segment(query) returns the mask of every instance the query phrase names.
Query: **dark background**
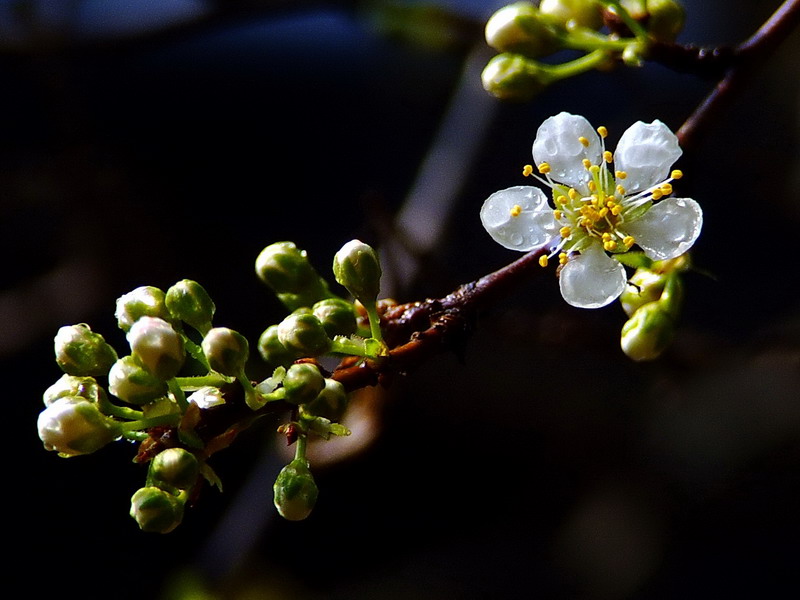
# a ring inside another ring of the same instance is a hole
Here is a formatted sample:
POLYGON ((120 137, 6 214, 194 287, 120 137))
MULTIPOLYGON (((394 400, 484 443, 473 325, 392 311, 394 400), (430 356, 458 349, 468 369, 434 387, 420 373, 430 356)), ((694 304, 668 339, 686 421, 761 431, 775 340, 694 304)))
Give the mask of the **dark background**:
MULTIPOLYGON (((142 284, 165 288, 183 277, 201 281, 218 304, 216 324, 237 328, 253 340, 283 312, 252 271, 260 248, 286 238, 305 248, 323 273, 338 247, 355 236, 382 248, 393 216, 404 204, 459 92, 482 98, 442 143, 464 161, 438 164, 441 186, 422 190, 430 205, 454 202, 418 275, 390 288, 400 302, 440 295, 517 257, 488 238, 476 218, 481 202, 495 190, 519 184, 540 121, 564 109, 608 126, 615 140, 632 121, 659 118, 676 130, 713 84, 657 66, 588 74, 554 87, 528 105, 503 105, 485 96, 476 77, 461 74, 492 56, 482 43, 482 23, 501 2, 439 2, 450 13, 421 15, 434 34, 421 37, 386 21, 386 3, 327 2, 197 3, 2 2, 0 16, 0 235, 4 272, 0 289, 0 355, 6 398, 6 519, 13 577, 36 597, 67 592, 92 598, 166 598, 200 585, 223 598, 701 598, 748 594, 781 598, 796 592, 800 466, 800 360, 796 253, 799 212, 797 33, 679 161, 686 175, 677 192, 701 202, 706 225, 693 253, 698 270, 687 276, 687 303, 675 347, 655 364, 634 364, 617 346, 624 315, 616 304, 599 311, 574 310, 560 300, 555 279, 544 273, 482 319, 462 362, 444 355, 388 389, 362 398, 343 460, 316 462, 320 501, 308 521, 289 524, 275 517, 270 485, 287 458, 270 422, 259 424, 213 460, 226 492, 207 491, 176 532, 165 536, 142 534, 127 515, 130 495, 144 483, 144 468, 131 463, 135 448, 120 442, 92 456, 63 460, 43 450, 34 430, 42 391, 61 375, 52 359, 52 338, 60 324, 88 322, 122 350, 113 315, 115 298, 142 284)), ((779 2, 686 1, 689 18, 681 40, 711 45, 744 40, 779 2)))

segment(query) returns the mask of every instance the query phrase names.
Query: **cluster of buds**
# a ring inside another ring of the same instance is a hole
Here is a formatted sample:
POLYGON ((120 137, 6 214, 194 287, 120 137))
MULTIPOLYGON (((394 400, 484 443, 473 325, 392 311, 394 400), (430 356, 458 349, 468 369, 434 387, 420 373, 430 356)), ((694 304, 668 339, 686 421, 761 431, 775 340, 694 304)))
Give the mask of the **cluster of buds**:
POLYGON ((635 361, 647 361, 656 359, 668 348, 673 339, 683 297, 681 275, 689 266, 688 255, 682 255, 674 259, 651 262, 639 266, 628 282, 627 287, 620 297, 621 306, 629 318, 622 327, 620 343, 625 354, 635 361))
POLYGON ((649 45, 655 42, 673 42, 683 27, 685 17, 683 7, 675 0, 542 0, 539 4, 523 1, 505 6, 492 15, 484 28, 487 44, 499 53, 488 62, 482 74, 483 87, 500 99, 528 100, 552 83, 594 69, 607 69, 619 60, 630 66, 640 66, 646 57, 649 45), (545 63, 540 60, 563 50, 581 51, 583 56, 559 63, 552 59, 545 63))
MULTIPOLYGON (((272 369, 272 375, 261 382, 250 381, 245 372, 251 355, 247 337, 230 328, 214 326, 215 304, 200 283, 182 279, 165 292, 154 286, 141 286, 117 299, 115 316, 130 348, 121 355, 86 323, 62 327, 54 338, 55 358, 64 375, 43 394, 45 408, 38 417, 38 431, 45 448, 66 457, 90 454, 117 440, 148 441, 147 451, 140 451, 137 460, 150 462, 145 485, 132 495, 130 514, 142 530, 163 533, 171 531, 183 520, 184 508, 202 478, 217 486, 219 480, 206 461, 216 449, 196 430, 205 412, 241 398, 251 411, 258 411, 273 401, 291 409, 291 421, 280 429, 297 445, 295 459, 282 471, 275 484, 275 504, 281 514, 292 520, 306 518, 318 495, 305 455, 307 438, 350 434, 340 422, 347 407, 348 395, 343 385, 327 375, 316 360, 327 354, 378 360, 387 352, 381 336, 377 302, 381 271, 375 250, 356 239, 343 246, 333 261, 333 276, 352 296, 351 300, 335 295, 311 266, 304 252, 288 241, 268 246, 256 260, 256 272, 291 312, 284 320, 267 328, 259 340, 258 351, 272 369), (243 394, 226 393, 238 385, 243 394)), ((244 416, 243 423, 252 422, 252 416, 244 416)))

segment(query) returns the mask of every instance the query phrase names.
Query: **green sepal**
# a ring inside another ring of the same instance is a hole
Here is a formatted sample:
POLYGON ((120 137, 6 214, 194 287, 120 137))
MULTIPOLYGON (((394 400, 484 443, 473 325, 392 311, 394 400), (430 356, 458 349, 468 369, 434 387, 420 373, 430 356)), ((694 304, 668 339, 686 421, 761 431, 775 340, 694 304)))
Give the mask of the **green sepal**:
POLYGON ((616 260, 626 266, 633 268, 651 269, 654 262, 641 251, 631 251, 612 255, 616 260))

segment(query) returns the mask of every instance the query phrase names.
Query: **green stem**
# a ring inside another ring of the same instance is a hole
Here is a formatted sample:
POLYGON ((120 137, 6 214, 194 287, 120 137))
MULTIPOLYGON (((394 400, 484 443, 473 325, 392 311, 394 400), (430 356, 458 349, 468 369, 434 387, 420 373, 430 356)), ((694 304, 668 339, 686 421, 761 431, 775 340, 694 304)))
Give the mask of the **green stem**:
POLYGON ((626 9, 617 1, 603 0, 598 0, 599 3, 603 5, 609 10, 618 16, 639 40, 648 40, 648 33, 644 27, 630 15, 626 9))
POLYGON ((540 68, 556 80, 575 76, 591 70, 604 63, 608 58, 608 52, 604 50, 596 50, 577 59, 556 65, 551 65, 541 64, 540 68))
POLYGON ((119 424, 120 431, 124 434, 131 432, 146 430, 152 427, 161 426, 177 426, 181 420, 181 415, 177 413, 170 414, 157 416, 157 417, 146 418, 119 424))
POLYGON ((383 342, 382 333, 380 327, 380 318, 377 311, 377 305, 373 302, 365 306, 369 320, 371 335, 373 339, 383 342))
POLYGON ((127 420, 134 420, 141 419, 143 415, 142 412, 134 409, 117 405, 106 398, 98 401, 98 407, 103 414, 120 418, 127 420))
POLYGON ((195 390, 207 386, 218 387, 230 382, 230 378, 221 375, 217 373, 208 373, 210 374, 199 376, 193 376, 177 377, 173 379, 182 390, 195 390))
POLYGON ((184 392, 178 382, 177 378, 173 378, 168 381, 168 389, 175 399, 181 411, 181 414, 185 413, 189 406, 189 405, 184 392))

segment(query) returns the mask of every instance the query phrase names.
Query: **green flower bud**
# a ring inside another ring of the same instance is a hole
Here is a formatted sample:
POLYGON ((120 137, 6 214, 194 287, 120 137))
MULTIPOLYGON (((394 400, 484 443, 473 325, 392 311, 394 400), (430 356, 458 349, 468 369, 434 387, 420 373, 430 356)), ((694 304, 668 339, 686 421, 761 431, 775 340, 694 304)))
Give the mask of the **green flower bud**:
POLYGON ((287 349, 280 341, 278 337, 278 325, 270 325, 261 335, 258 342, 258 347, 259 353, 264 361, 273 368, 279 366, 288 366, 295 360, 302 356, 298 353, 287 349))
POLYGON ((158 378, 166 380, 176 376, 183 364, 185 356, 182 338, 167 321, 159 318, 145 316, 137 320, 131 327, 126 336, 131 348, 132 354, 136 356, 142 366, 158 378))
POLYGON ((40 413, 37 422, 39 436, 47 450, 58 452, 61 457, 68 457, 92 453, 119 437, 121 432, 118 424, 101 413, 95 404, 85 398, 64 396, 56 400, 40 413))
POLYGON ((118 360, 112 367, 108 374, 108 380, 109 392, 118 398, 130 404, 141 405, 148 403, 167 394, 168 387, 165 381, 152 374, 141 365, 134 356, 128 355, 118 360))
POLYGON ((307 518, 315 505, 318 495, 318 489, 306 461, 295 459, 281 470, 273 486, 275 507, 284 518, 291 521, 298 521, 307 518))
POLYGON ((205 336, 201 345, 203 351, 212 369, 224 375, 237 376, 242 372, 249 357, 249 344, 246 338, 239 333, 229 328, 218 327, 210 330, 205 336))
POLYGON ((674 42, 678 35, 682 30, 685 23, 686 14, 682 5, 674 0, 647 0, 647 7, 648 17, 646 25, 648 32, 654 39, 665 42, 674 42))
POLYGON ((358 240, 352 240, 347 243, 336 253, 333 263, 333 270, 336 281, 347 289, 354 298, 365 304, 376 302, 380 289, 380 280, 382 273, 377 255, 373 248, 358 240))
POLYGON ((299 294, 307 289, 317 285, 318 275, 308 260, 306 251, 298 249, 293 242, 279 242, 270 245, 263 249, 256 260, 256 272, 259 278, 277 293, 286 293, 299 294))
POLYGON ((318 367, 310 363, 298 363, 290 366, 286 373, 282 383, 285 391, 285 400, 294 404, 302 404, 310 402, 316 398, 325 387, 325 380, 318 367))
POLYGON ((329 378, 325 380, 325 386, 316 398, 301 407, 301 410, 304 414, 317 417, 323 417, 331 421, 336 422, 340 421, 348 405, 348 395, 343 384, 340 382, 329 378))
POLYGON ((171 315, 175 318, 181 320, 204 334, 210 327, 215 311, 215 305, 206 291, 201 285, 192 280, 184 279, 171 286, 167 291, 165 297, 165 303, 171 315))
POLYGON ((352 303, 342 299, 336 298, 329 298, 316 303, 312 308, 312 312, 320 321, 328 336, 332 338, 337 335, 348 336, 356 332, 357 326, 355 309, 352 303))
POLYGON ((293 352, 301 356, 312 357, 321 355, 329 350, 331 342, 320 320, 313 313, 296 312, 287 316, 277 326, 277 336, 279 341, 288 351, 293 352))
POLYGON ((65 373, 75 376, 94 376, 105 375, 111 366, 117 359, 116 351, 104 340, 102 335, 92 332, 89 326, 85 324, 60 327, 54 339, 55 356, 57 364, 65 373))
POLYGON ((156 487, 145 487, 136 491, 132 496, 130 514, 137 522, 141 530, 146 532, 169 533, 182 522, 184 506, 180 499, 169 493, 156 487))
POLYGON ((171 316, 165 302, 165 294, 161 289, 151 286, 141 286, 117 299, 115 315, 120 329, 127 332, 138 319, 145 316, 160 318, 169 321, 171 316))
POLYGON ((596 30, 603 26, 603 17, 598 3, 594 0, 541 0, 539 7, 540 13, 550 18, 553 22, 565 27, 579 26, 596 30))
POLYGON ((631 317, 637 309, 646 304, 657 301, 661 296, 664 289, 666 278, 663 274, 640 268, 636 270, 630 278, 627 286, 620 297, 620 302, 626 314, 631 317))
POLYGON ((169 486, 181 490, 191 489, 197 481, 200 471, 199 463, 194 454, 182 448, 170 448, 161 452, 152 459, 149 471, 149 475, 155 484, 161 486, 169 486))
POLYGON ((493 14, 487 22, 485 29, 485 35, 488 45, 498 51, 520 54, 535 58, 553 53, 560 47, 560 39, 554 30, 543 21, 537 8, 530 2, 518 2, 502 8, 493 14))
POLYGON ((44 406, 48 406, 60 398, 69 396, 83 398, 95 403, 100 401, 105 398, 105 392, 93 377, 79 377, 65 374, 46 390, 43 395, 44 406))
POLYGON ((501 100, 522 101, 530 100, 551 83, 552 78, 534 61, 517 54, 503 53, 494 57, 488 62, 481 75, 483 86, 485 90, 501 100))
POLYGON ((669 345, 673 338, 675 330, 675 323, 673 317, 662 308, 660 301, 642 305, 623 326, 621 334, 621 349, 632 359, 638 361, 644 361, 656 359, 669 345))

